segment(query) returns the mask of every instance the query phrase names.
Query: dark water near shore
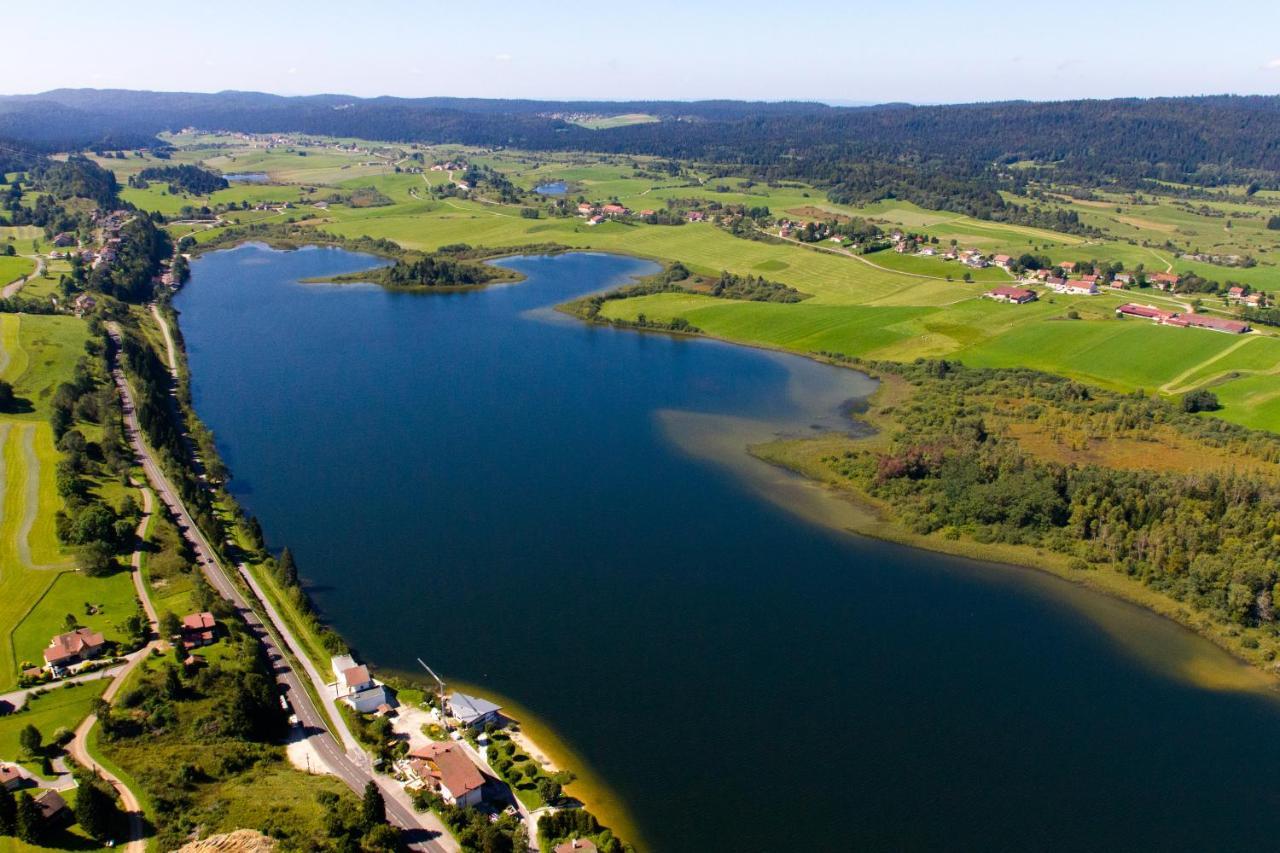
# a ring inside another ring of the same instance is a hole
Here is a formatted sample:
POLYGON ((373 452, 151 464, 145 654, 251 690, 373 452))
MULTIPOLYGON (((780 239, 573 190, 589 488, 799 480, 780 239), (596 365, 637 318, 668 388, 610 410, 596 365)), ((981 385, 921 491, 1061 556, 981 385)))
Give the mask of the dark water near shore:
POLYGON ((328 618, 367 658, 408 671, 420 655, 441 672, 513 697, 564 736, 624 800, 649 849, 665 851, 918 850, 1264 850, 1280 836, 1280 710, 1219 650, 1157 617, 1036 573, 952 559, 844 534, 825 494, 745 457, 739 448, 775 433, 837 425, 840 404, 872 388, 860 375, 799 359, 715 343, 588 327, 547 308, 652 268, 634 259, 582 254, 505 261, 530 277, 521 284, 462 294, 402 294, 367 286, 302 286, 297 279, 367 268, 371 259, 325 248, 284 253, 250 246, 201 257, 178 300, 198 411, 217 436, 243 502, 262 521, 273 546, 291 545, 328 618))

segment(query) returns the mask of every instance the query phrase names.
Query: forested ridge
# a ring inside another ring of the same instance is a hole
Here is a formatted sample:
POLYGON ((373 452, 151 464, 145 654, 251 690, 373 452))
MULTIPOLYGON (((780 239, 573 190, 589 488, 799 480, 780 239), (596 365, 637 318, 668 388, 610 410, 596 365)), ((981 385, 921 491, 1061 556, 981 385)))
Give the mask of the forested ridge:
POLYGON ((779 176, 836 179, 834 165, 858 160, 944 161, 961 173, 1000 162, 1029 161, 1053 162, 1059 174, 1093 180, 1100 176, 1125 180, 1178 177, 1213 183, 1251 172, 1280 173, 1280 96, 1222 96, 923 106, 832 107, 816 103, 702 102, 554 102, 432 98, 359 98, 337 95, 292 97, 236 92, 209 94, 81 90, 59 90, 38 95, 0 97, 0 134, 45 146, 83 147, 115 143, 153 144, 155 133, 191 125, 254 132, 292 131, 393 141, 444 142, 550 150, 589 150, 748 164, 779 176), (661 117, 660 121, 593 132, 556 116, 567 112, 643 112, 661 117))

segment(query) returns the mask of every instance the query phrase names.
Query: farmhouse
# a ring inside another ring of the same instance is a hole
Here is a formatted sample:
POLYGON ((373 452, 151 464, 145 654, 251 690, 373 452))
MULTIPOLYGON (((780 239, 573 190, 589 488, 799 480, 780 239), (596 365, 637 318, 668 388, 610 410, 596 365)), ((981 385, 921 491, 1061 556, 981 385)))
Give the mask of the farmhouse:
POLYGON ((1075 261, 1064 261, 1056 265, 1068 274, 1074 271, 1077 265, 1075 261))
POLYGON ((1095 281, 1068 280, 1049 278, 1048 283, 1050 288, 1060 293, 1071 295, 1096 295, 1099 291, 1095 281))
POLYGON ((74 234, 67 232, 61 232, 53 238, 53 245, 59 247, 66 247, 75 245, 77 241, 74 234))
POLYGON ((687 220, 691 222, 700 222, 705 220, 706 214, 702 211, 695 210, 693 211, 689 211, 687 215, 687 220))
POLYGON ((1168 312, 1149 305, 1141 305, 1130 303, 1126 303, 1116 308, 1116 316, 1129 316, 1150 319, 1158 323, 1163 323, 1176 315, 1172 312, 1168 312))
POLYGON ((1153 306, 1127 303, 1116 308, 1116 316, 1133 316, 1152 320, 1157 323, 1173 326, 1200 328, 1231 334, 1242 334, 1250 331, 1250 326, 1246 322, 1202 314, 1182 314, 1164 311, 1153 306))
POLYGON ((1037 299, 1036 293, 1029 289, 1010 286, 999 286, 983 295, 997 301, 1019 304, 1028 303, 1037 299))
POLYGON ((184 616, 181 623, 181 635, 183 647, 188 650, 212 644, 216 638, 216 621, 211 612, 200 612, 184 616))
POLYGON ((620 204, 610 203, 602 206, 602 213, 606 216, 610 217, 623 216, 627 215, 629 212, 628 208, 620 204))
POLYGON ((46 825, 56 826, 71 822, 72 818, 72 812, 63 798, 57 791, 49 789, 37 796, 34 801, 40 812, 42 818, 46 825))
POLYGON ((49 647, 44 650, 44 657, 48 667, 60 667, 95 658, 101 654, 105 645, 104 635, 83 627, 74 631, 54 636, 51 640, 49 647))
POLYGON ((650 209, 640 210, 639 216, 644 217, 651 217, 656 215, 656 211, 650 209))
POLYGON ((1155 273, 1148 276, 1148 282, 1153 286, 1163 290, 1168 290, 1177 285, 1180 280, 1180 275, 1171 273, 1155 273))
POLYGON ((1006 270, 1012 265, 1013 260, 1011 256, 1003 254, 997 254, 992 259, 992 263, 996 266, 1006 270))
POLYGON ((0 788, 7 791, 13 791, 25 784, 25 778, 18 766, 14 764, 0 764, 0 788))
POLYGON ((586 202, 582 202, 577 205, 578 214, 584 216, 588 216, 595 212, 595 206, 586 202))
POLYGON ((500 706, 484 699, 456 692, 449 697, 450 712, 464 727, 481 726, 489 722, 497 722, 499 718, 500 706))
POLYGON ((601 224, 605 221, 605 216, 597 214, 592 216, 588 220, 588 224, 593 226, 601 224))
POLYGON ((1113 287, 1117 281, 1120 285, 1125 286, 1132 284, 1133 277, 1131 273, 1117 273, 1113 278, 1113 287))
POLYGON ((1203 328, 1230 334, 1242 334, 1250 331, 1250 326, 1245 322, 1223 318, 1205 314, 1182 314, 1176 316, 1168 321, 1170 325, 1184 325, 1190 327, 1203 328))
POLYGON ((425 746, 410 752, 407 767, 408 773, 422 783, 438 791, 446 802, 463 808, 477 806, 483 799, 484 776, 457 743, 431 742, 425 746))

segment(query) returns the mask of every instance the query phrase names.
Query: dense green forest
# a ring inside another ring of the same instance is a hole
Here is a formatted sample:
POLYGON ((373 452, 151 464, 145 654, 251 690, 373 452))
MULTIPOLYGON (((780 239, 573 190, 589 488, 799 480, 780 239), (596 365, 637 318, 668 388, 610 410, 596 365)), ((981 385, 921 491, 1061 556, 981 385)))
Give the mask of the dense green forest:
POLYGON ((1231 624, 1275 628, 1280 590, 1280 483, 1275 465, 1280 459, 1280 437, 1189 414, 1187 408, 1141 394, 1115 394, 1035 371, 971 369, 943 361, 924 361, 909 365, 874 363, 872 370, 904 376, 915 388, 909 399, 893 408, 894 436, 887 449, 851 449, 823 460, 833 473, 892 507, 897 518, 914 532, 1035 546, 1069 556, 1078 569, 1105 567, 1123 573, 1231 624), (1143 441, 1142 462, 1134 465, 1069 464, 1023 450, 1016 436, 1023 425, 1070 442, 1075 435, 1143 441), (1201 461, 1190 469, 1162 462, 1170 436, 1187 439, 1201 461))
POLYGON ((151 181, 167 182, 170 186, 171 190, 199 195, 206 195, 229 187, 227 180, 217 173, 193 165, 186 164, 176 166, 152 167, 144 169, 131 181, 132 185, 143 188, 151 181))

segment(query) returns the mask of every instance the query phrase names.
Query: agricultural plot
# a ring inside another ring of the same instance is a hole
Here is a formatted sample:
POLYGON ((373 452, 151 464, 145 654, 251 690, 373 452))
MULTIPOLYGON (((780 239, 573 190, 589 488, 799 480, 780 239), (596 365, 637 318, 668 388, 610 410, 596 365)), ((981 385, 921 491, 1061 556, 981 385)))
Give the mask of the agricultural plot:
MULTIPOLYGON (((949 357, 973 364, 1035 367, 1119 389, 1143 388, 1172 395, 1199 382, 1215 382, 1251 424, 1280 428, 1280 406, 1262 395, 1280 345, 1265 328, 1247 347, 1226 335, 1114 319, 1115 306, 1130 299, 1184 312, 1192 298, 1142 290, 1083 298, 1043 293, 1040 302, 1019 307, 980 299, 986 288, 1012 279, 998 267, 975 270, 938 259, 886 252, 855 258, 827 250, 830 246, 747 240, 707 223, 655 227, 632 221, 589 226, 579 217, 525 219, 517 206, 455 198, 431 199, 427 190, 450 179, 446 172, 396 173, 388 157, 326 148, 250 148, 227 137, 182 137, 177 157, 231 172, 264 172, 287 185, 237 184, 212 201, 276 200, 286 191, 297 208, 283 215, 344 236, 386 238, 410 249, 429 251, 451 243, 498 246, 551 242, 577 248, 680 261, 702 276, 727 271, 782 282, 812 296, 799 304, 741 303, 693 295, 664 294, 605 305, 608 318, 668 320, 678 315, 716 337, 804 352, 826 350, 877 358, 949 357), (371 186, 393 202, 361 209, 335 202, 320 210, 310 202, 331 196, 330 186, 340 192, 371 186)), ((1071 210, 1085 223, 1106 231, 1102 239, 989 221, 891 199, 859 207, 830 203, 820 189, 793 183, 766 185, 735 176, 715 176, 692 163, 672 177, 658 158, 572 153, 484 151, 458 146, 400 147, 423 152, 425 164, 463 158, 496 169, 527 190, 552 180, 568 183, 568 198, 617 199, 634 210, 664 208, 670 200, 698 200, 706 206, 741 204, 802 220, 852 216, 937 238, 939 247, 974 248, 987 253, 1047 255, 1055 261, 1122 261, 1128 269, 1174 270, 1280 289, 1280 269, 1267 254, 1280 247, 1280 234, 1265 230, 1262 199, 1250 202, 1238 187, 1231 196, 1191 204, 1111 193, 1081 201, 1062 195, 1010 201, 1071 210), (1257 265, 1247 269, 1183 260, 1178 251, 1231 249, 1256 253, 1257 265)), ((228 220, 253 221, 260 214, 232 211, 228 220)), ((217 231, 196 231, 197 241, 215 238, 217 231)), ((398 147, 363 143, 388 154, 398 147)), ((1205 307, 1226 308, 1211 297, 1205 307)))
MULTIPOLYGON (((54 388, 72 374, 74 364, 84 351, 85 323, 73 317, 0 314, 0 377, 14 384, 16 396, 30 404, 27 411, 0 416, 0 627, 0 690, 13 686, 22 661, 36 661, 51 635, 64 629, 67 614, 118 639, 120 622, 133 612, 133 591, 127 573, 99 579, 84 578, 71 570, 75 567, 57 539, 54 514, 63 506, 54 481, 58 458, 49 421, 49 404, 54 388)), ((119 501, 119 486, 112 483, 106 498, 119 501)))

